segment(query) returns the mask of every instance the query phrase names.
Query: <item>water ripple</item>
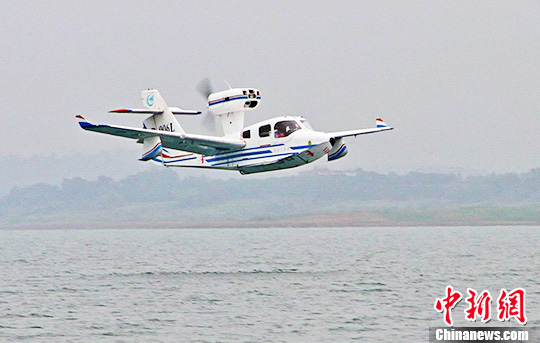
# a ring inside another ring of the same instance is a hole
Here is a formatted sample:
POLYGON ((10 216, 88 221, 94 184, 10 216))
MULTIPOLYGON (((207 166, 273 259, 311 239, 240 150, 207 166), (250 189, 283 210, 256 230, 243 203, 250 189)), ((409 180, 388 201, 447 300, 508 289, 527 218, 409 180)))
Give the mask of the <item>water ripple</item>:
MULTIPOLYGON (((463 293, 467 288, 486 289, 497 295, 501 288, 526 288, 528 325, 540 326, 540 306, 538 284, 540 265, 537 243, 540 239, 538 228, 424 228, 207 230, 128 230, 46 231, 0 232, 0 281, 0 342, 74 342, 78 341, 119 342, 145 341, 166 342, 186 341, 201 342, 330 342, 364 341, 368 342, 425 341, 428 326, 442 326, 442 316, 433 309, 434 299, 443 295, 445 287, 450 284, 463 293)), ((463 314, 465 305, 463 301, 455 307, 454 318, 457 326, 469 325, 463 314)))

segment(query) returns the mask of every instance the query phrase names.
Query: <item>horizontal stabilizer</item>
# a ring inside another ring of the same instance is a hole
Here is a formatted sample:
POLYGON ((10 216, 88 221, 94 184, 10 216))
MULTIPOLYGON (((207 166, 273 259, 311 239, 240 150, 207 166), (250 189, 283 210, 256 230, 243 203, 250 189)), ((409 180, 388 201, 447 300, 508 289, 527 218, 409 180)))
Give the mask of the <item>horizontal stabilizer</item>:
POLYGON ((197 115, 201 114, 201 111, 192 110, 188 110, 182 109, 178 107, 169 107, 169 108, 173 114, 178 115, 197 115))
MULTIPOLYGON (((120 109, 117 109, 109 111, 109 113, 118 113, 139 114, 157 114, 162 113, 164 112, 159 110, 143 109, 129 109, 124 108, 120 109)), ((169 108, 174 115, 198 115, 202 113, 200 111, 192 110, 188 110, 182 109, 178 107, 169 107, 169 108)))

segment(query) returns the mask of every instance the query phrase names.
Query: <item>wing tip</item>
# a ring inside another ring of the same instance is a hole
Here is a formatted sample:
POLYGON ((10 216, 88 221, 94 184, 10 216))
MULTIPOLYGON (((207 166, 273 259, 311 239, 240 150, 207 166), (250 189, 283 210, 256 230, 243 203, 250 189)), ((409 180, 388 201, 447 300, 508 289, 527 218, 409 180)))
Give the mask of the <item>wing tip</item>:
POLYGON ((384 128, 389 126, 382 120, 384 119, 378 118, 376 120, 376 127, 379 128, 384 128))
POLYGON ((80 127, 86 130, 87 129, 92 128, 90 127, 94 127, 97 125, 92 124, 85 119, 82 115, 78 114, 74 117, 78 119, 79 119, 79 123, 80 127))
POLYGON ((87 129, 92 127, 96 125, 94 125, 88 122, 84 122, 82 121, 80 122, 79 123, 80 127, 84 129, 87 129))

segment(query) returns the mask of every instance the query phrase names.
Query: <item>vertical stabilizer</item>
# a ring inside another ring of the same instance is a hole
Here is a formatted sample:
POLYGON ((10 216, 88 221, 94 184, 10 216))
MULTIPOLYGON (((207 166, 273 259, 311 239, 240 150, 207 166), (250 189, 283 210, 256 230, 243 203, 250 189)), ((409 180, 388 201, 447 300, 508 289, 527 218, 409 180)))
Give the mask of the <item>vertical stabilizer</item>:
POLYGON ((175 132, 182 134, 186 133, 185 132, 180 125, 158 91, 154 89, 149 89, 141 92, 141 96, 143 105, 150 109, 159 112, 144 120, 143 128, 155 130, 175 132))
POLYGON ((147 90, 143 90, 141 93, 141 97, 143 105, 148 108, 154 110, 163 111, 167 106, 165 102, 157 90, 153 89, 149 89, 147 90))

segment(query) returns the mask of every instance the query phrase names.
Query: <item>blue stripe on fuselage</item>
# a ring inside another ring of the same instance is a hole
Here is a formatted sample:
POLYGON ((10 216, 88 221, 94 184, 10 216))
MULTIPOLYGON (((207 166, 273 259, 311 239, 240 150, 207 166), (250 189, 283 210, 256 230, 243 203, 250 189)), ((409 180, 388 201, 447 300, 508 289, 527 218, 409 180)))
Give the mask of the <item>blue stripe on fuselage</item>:
POLYGON ((248 156, 252 155, 263 154, 272 153, 272 151, 270 150, 264 150, 260 151, 256 151, 244 153, 242 153, 234 155, 223 156, 214 158, 207 159, 208 162, 212 162, 217 161, 228 159, 233 159, 239 157, 248 156))
POLYGON ((167 164, 168 163, 173 163, 186 161, 195 159, 198 157, 191 157, 187 158, 180 159, 168 161, 163 160, 163 163, 167 164))
MULTIPOLYGON (((212 164, 212 166, 234 163, 242 162, 243 161, 259 159, 277 157, 277 156, 296 155, 301 152, 294 151, 294 152, 281 153, 257 157, 243 158, 237 159, 233 161, 228 161, 212 164)), ((221 160, 230 159, 247 156, 267 153, 271 153, 271 150, 263 150, 263 151, 245 154, 240 154, 228 156, 223 156, 216 159, 207 159, 208 162, 216 161, 221 160)), ((257 149, 261 149, 278 146, 282 146, 285 144, 276 144, 278 145, 263 146, 252 148, 245 149, 237 151, 238 152, 249 150, 257 149)), ((318 145, 304 145, 302 146, 295 146, 289 148, 292 150, 296 150, 307 149, 318 145)))
POLYGON ((251 148, 242 149, 231 151, 224 152, 213 155, 211 155, 211 159, 212 158, 216 156, 220 156, 228 154, 238 153, 246 151, 254 150, 259 149, 267 149, 273 147, 284 146, 284 144, 282 142, 281 144, 269 145, 260 146, 251 148))
POLYGON ((302 146, 298 146, 292 147, 290 148, 294 150, 304 149, 311 148, 311 147, 315 147, 317 145, 306 145, 302 146))
MULTIPOLYGON (((210 163, 210 162, 219 162, 212 164, 214 166, 240 162, 249 160, 253 160, 267 158, 290 155, 296 155, 300 152, 294 151, 285 153, 273 154, 269 148, 283 146, 285 145, 281 143, 279 144, 256 147, 238 150, 231 152, 226 152, 210 156, 206 161, 210 163), (246 157, 249 156, 260 155, 262 154, 272 154, 270 155, 261 156, 255 157, 246 157), (264 149, 259 151, 252 151, 258 149, 264 149), (230 161, 230 159, 235 159, 234 161, 230 161), (221 162, 218 161, 225 161, 221 162)), ((170 161, 158 161, 166 164, 169 163, 179 162, 196 159, 195 157, 188 158, 170 161)), ((297 150, 304 149, 317 146, 315 145, 306 145, 302 146, 295 146, 289 148, 292 150, 297 150)), ((206 154, 204 157, 206 158, 206 154)))
POLYGON ((292 155, 296 155, 299 153, 295 152, 288 152, 290 153, 273 154, 275 155, 263 156, 257 157, 245 158, 234 161, 230 161, 213 164, 212 166, 214 166, 226 164, 235 163, 244 161, 253 160, 267 158, 282 156, 292 155))
MULTIPOLYGON (((228 159, 232 159, 236 158, 250 155, 254 155, 266 153, 272 153, 272 151, 267 149, 273 147, 285 146, 281 143, 279 144, 262 146, 244 149, 238 150, 231 152, 227 152, 213 155, 206 160, 209 162, 218 161, 228 159), (266 149, 266 150, 259 151, 247 153, 243 153, 246 151, 258 150, 256 149, 266 149)), ((289 148, 293 150, 298 150, 313 147, 316 145, 306 145, 304 146, 294 146, 289 148)))

